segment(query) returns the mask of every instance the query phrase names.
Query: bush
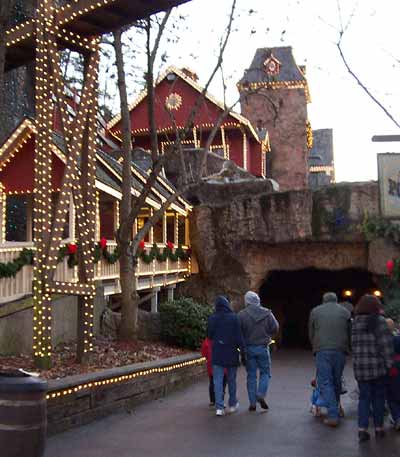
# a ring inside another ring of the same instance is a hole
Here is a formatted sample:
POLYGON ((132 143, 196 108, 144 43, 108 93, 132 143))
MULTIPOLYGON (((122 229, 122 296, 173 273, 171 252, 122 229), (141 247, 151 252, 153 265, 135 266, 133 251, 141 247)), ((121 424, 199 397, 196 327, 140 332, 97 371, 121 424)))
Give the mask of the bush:
POLYGON ((179 299, 160 304, 161 330, 162 338, 168 343, 191 349, 198 349, 201 345, 202 340, 206 337, 208 316, 213 312, 210 306, 198 303, 192 299, 183 297, 179 299))

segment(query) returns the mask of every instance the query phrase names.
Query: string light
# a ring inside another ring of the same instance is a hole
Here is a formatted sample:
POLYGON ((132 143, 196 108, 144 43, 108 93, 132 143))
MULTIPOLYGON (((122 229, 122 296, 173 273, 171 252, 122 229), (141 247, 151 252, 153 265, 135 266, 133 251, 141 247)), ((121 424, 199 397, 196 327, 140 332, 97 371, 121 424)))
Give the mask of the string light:
POLYGON ((248 167, 248 147, 247 136, 245 132, 243 130, 243 167, 246 171, 248 167))
MULTIPOLYGON (((160 84, 170 73, 174 73, 197 91, 197 92, 202 93, 204 88, 178 68, 174 66, 170 66, 163 72, 157 80, 156 85, 160 84)), ((229 116, 234 118, 240 122, 239 126, 242 125, 246 126, 250 131, 256 140, 259 141, 258 136, 249 120, 240 114, 230 110, 229 116)), ((145 88, 129 106, 129 111, 133 110, 147 95, 147 91, 145 88)), ((224 104, 206 91, 205 98, 207 99, 224 111, 226 108, 224 104)), ((121 119, 121 114, 117 114, 107 125, 108 129, 111 130, 121 119)), ((224 127, 230 124, 227 122, 223 122, 224 127)), ((210 124, 211 128, 215 125, 214 124, 210 124)), ((200 126, 196 126, 197 129, 200 126)))
POLYGON ((283 89, 305 89, 306 99, 308 103, 311 103, 311 98, 307 81, 303 81, 262 81, 251 83, 237 84, 238 89, 241 93, 241 91, 255 91, 261 88, 265 88, 274 90, 283 89))
MULTIPOLYGON (((117 0, 98 0, 88 4, 75 0, 59 8, 54 6, 54 0, 41 0, 38 4, 36 19, 29 20, 6 31, 6 46, 9 47, 35 37, 36 41, 36 123, 27 120, 22 123, 0 149, 0 157, 7 148, 11 153, 2 161, 0 172, 36 133, 34 163, 34 244, 36 252, 33 270, 34 325, 33 346, 35 358, 44 366, 48 367, 51 355, 51 294, 58 293, 83 296, 83 349, 85 353, 93 350, 93 301, 95 293, 92 243, 99 225, 98 195, 96 193, 96 122, 88 122, 97 116, 97 75, 99 60, 99 36, 87 38, 68 29, 68 25, 83 15, 108 5, 112 5, 117 0), (85 80, 79 102, 79 108, 75 117, 71 119, 70 108, 65 99, 65 90, 60 67, 60 52, 58 43, 85 51, 85 80), (57 264, 57 253, 61 243, 65 217, 72 211, 77 223, 77 234, 73 227, 70 235, 79 241, 80 270, 71 282, 53 280, 57 264), (64 162, 64 173, 53 217, 52 212, 52 164, 53 152, 64 162), (54 144, 52 136, 56 101, 65 131, 65 143, 67 152, 64 156, 54 144), (17 140, 19 146, 11 148, 17 140), (72 193, 72 205, 69 197, 72 193)), ((1 228, 3 238, 5 234, 5 189, 1 187, 2 217, 1 228)), ((192 209, 180 196, 179 201, 184 205, 183 209, 176 205, 170 206, 185 215, 192 209)), ((164 202, 166 198, 155 189, 154 193, 164 202)), ((21 191, 7 192, 13 195, 27 193, 21 191)), ((135 170, 137 177, 145 182, 145 178, 135 170)), ((246 119, 235 113, 236 120, 246 119)), ((163 180, 162 185, 172 191, 163 180)))
POLYGON ((92 390, 109 384, 113 384, 130 381, 136 378, 140 378, 155 374, 161 374, 195 365, 201 364, 205 362, 205 357, 199 357, 194 359, 187 361, 171 365, 142 370, 138 370, 128 374, 115 377, 112 377, 96 381, 89 382, 84 384, 80 384, 61 390, 51 392, 47 394, 46 399, 49 400, 70 395, 79 391, 92 390))

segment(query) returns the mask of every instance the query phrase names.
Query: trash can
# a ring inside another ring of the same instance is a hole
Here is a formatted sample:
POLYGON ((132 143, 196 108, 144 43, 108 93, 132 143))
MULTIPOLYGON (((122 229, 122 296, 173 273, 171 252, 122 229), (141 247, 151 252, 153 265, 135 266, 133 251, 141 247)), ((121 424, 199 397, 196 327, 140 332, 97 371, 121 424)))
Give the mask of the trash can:
POLYGON ((43 457, 46 439, 47 419, 46 396, 47 386, 47 382, 39 378, 31 376, 19 370, 11 371, 0 371, 0 455, 6 457, 43 457))

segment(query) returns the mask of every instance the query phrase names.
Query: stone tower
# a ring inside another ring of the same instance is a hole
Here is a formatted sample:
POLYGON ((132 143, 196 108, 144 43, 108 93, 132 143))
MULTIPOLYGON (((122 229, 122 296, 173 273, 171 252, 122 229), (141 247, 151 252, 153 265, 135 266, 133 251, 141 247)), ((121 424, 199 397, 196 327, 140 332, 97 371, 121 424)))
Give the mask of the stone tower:
POLYGON ((277 181, 281 190, 298 189, 308 187, 308 154, 307 137, 311 131, 307 117, 307 104, 310 100, 307 81, 304 74, 304 70, 297 65, 294 59, 291 47, 277 47, 275 48, 261 48, 257 50, 251 64, 238 84, 240 94, 242 114, 250 120, 254 126, 260 133, 268 131, 271 148, 271 152, 267 152, 267 176, 277 181))

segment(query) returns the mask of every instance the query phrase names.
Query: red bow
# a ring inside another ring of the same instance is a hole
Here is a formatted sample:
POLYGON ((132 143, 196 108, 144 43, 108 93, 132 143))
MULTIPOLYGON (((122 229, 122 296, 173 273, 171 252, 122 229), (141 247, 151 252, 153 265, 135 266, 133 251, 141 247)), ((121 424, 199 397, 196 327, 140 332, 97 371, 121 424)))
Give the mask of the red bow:
POLYGON ((102 250, 104 250, 107 246, 107 239, 104 237, 103 236, 100 240, 99 244, 102 250))
POLYGON ((393 272, 394 266, 394 261, 392 260, 388 260, 386 264, 386 267, 388 275, 391 276, 393 272))
POLYGON ((170 241, 167 242, 167 247, 171 250, 173 250, 174 246, 174 244, 170 241))
POLYGON ((67 246, 68 254, 72 254, 72 255, 76 253, 78 248, 76 244, 74 243, 71 243, 67 244, 67 246))
POLYGON ((140 241, 139 245, 139 249, 144 250, 145 246, 145 243, 143 239, 142 241, 140 241))

